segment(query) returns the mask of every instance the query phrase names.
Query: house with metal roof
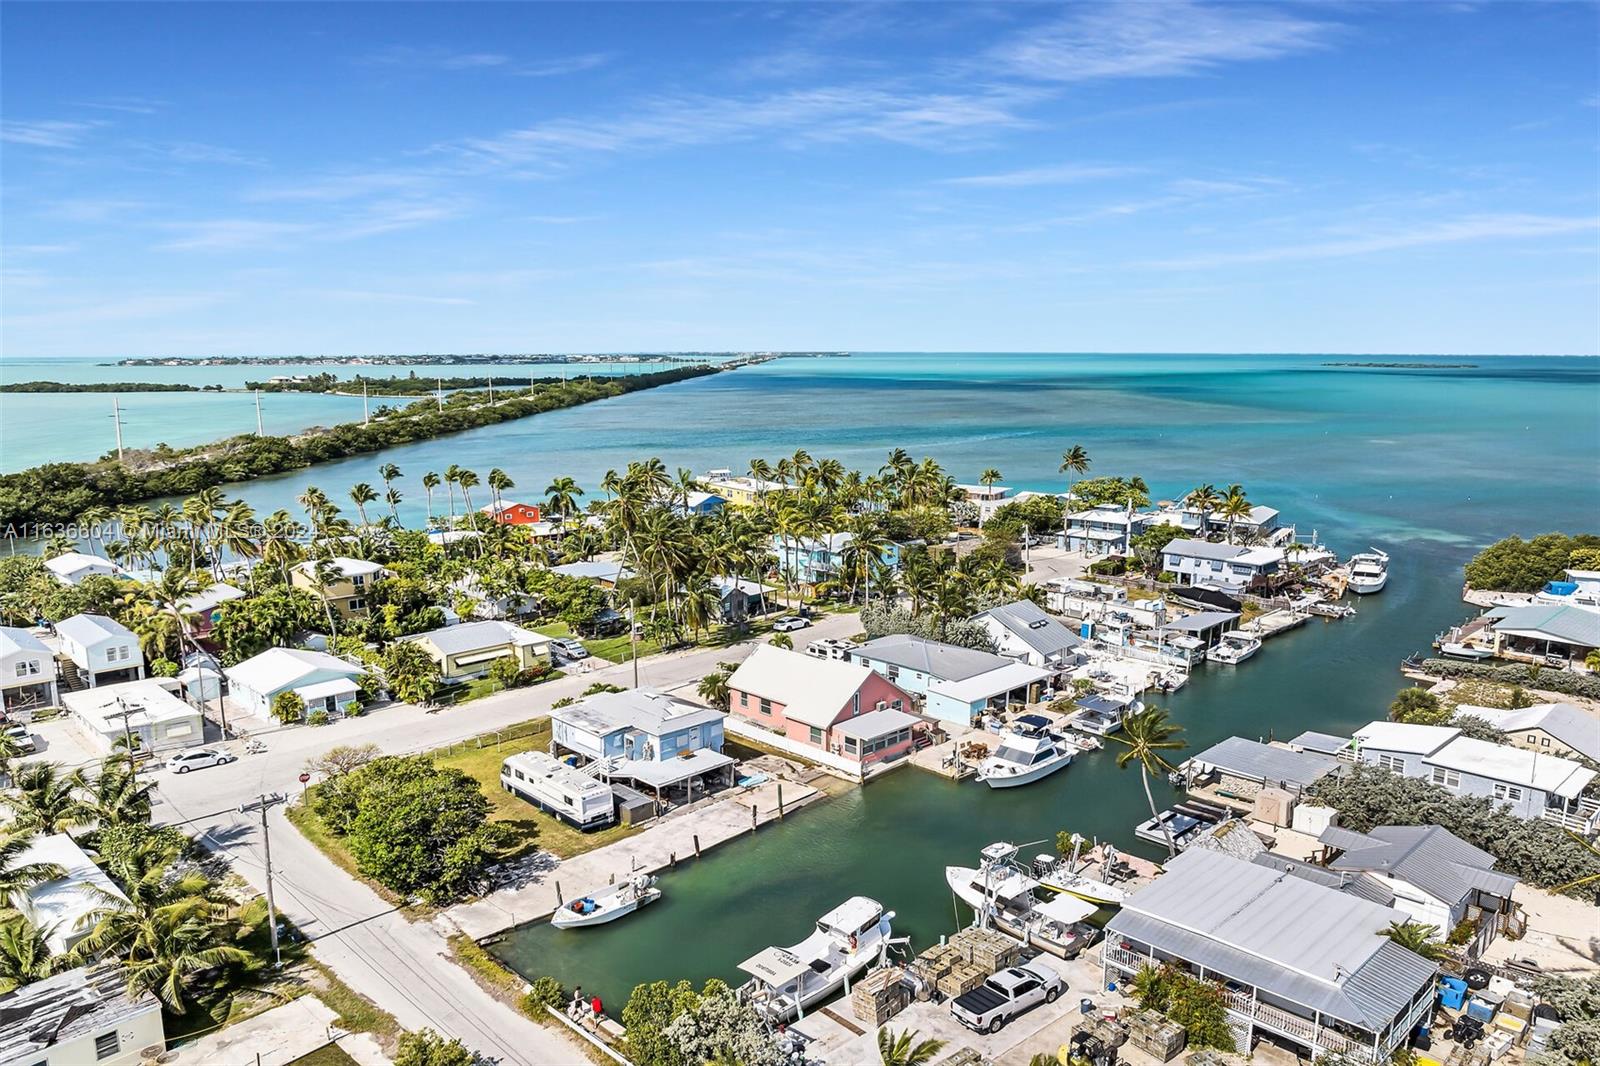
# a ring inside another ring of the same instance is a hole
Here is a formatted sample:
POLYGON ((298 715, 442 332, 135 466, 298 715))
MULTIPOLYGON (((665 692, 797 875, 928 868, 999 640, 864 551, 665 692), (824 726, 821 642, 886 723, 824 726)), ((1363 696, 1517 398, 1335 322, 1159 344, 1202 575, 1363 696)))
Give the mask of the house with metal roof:
POLYGON ((587 560, 551 567, 549 572, 572 578, 593 580, 606 588, 613 588, 620 582, 634 577, 636 572, 619 561, 587 560))
POLYGON ((1271 584, 1283 568, 1284 550, 1276 547, 1245 547, 1193 539, 1181 539, 1170 542, 1164 550, 1164 568, 1176 576, 1176 583, 1180 585, 1208 585, 1230 590, 1239 590, 1271 584))
POLYGON ((1057 672, 1078 663, 1084 640, 1063 623, 1049 615, 1030 600, 1019 600, 980 612, 971 619, 986 630, 1001 655, 1038 667, 1057 672))
POLYGON ((1292 873, 1204 848, 1189 848, 1167 863, 1163 875, 1132 894, 1107 925, 1102 961, 1105 981, 1127 981, 1146 967, 1172 962, 1203 978, 1224 982, 1228 1021, 1242 1053, 1248 1053, 1260 1038, 1304 1048, 1312 1059, 1335 1053, 1385 1063, 1394 1049, 1403 1046, 1434 1006, 1437 965, 1391 941, 1383 931, 1392 923, 1404 920, 1404 913, 1292 873))
POLYGON ((77 614, 55 624, 55 628, 60 644, 60 655, 64 660, 62 689, 74 689, 81 682, 88 687, 137 679, 144 676, 144 657, 138 638, 130 629, 110 617, 94 614, 77 614))
MULTIPOLYGON (((846 569, 855 535, 847 530, 822 534, 814 538, 773 535, 769 546, 778 559, 778 572, 797 584, 808 587, 836 579, 846 569)), ((891 541, 884 543, 878 554, 878 563, 892 571, 897 571, 901 564, 901 545, 891 541)))
POLYGON ((1526 606, 1504 606, 1494 608, 1484 615, 1495 638, 1494 649, 1497 656, 1528 661, 1542 662, 1553 657, 1571 663, 1582 663, 1588 653, 1600 647, 1600 608, 1577 604, 1536 604, 1526 606))
POLYGON ((1352 748, 1355 761, 1427 781, 1456 795, 1487 798, 1519 818, 1552 820, 1575 832, 1592 836, 1600 826, 1600 802, 1582 794, 1597 773, 1570 759, 1467 737, 1454 727, 1416 725, 1377 721, 1355 732, 1352 748))
POLYGON ((102 576, 125 580, 132 576, 128 570, 114 561, 97 556, 73 551, 60 554, 44 560, 44 566, 63 585, 74 586, 91 576, 102 576))
POLYGON ((134 1066, 155 1060, 166 1051, 161 1003, 152 991, 129 995, 126 974, 116 965, 81 966, 20 987, 0 997, 0 1066, 134 1066))
POLYGON ((266 718, 270 716, 272 703, 277 696, 288 691, 297 692, 305 702, 307 715, 322 709, 332 717, 341 717, 358 698, 358 679, 368 672, 362 667, 327 653, 306 649, 271 648, 224 670, 232 702, 247 713, 266 718))
POLYGON ((63 703, 73 726, 97 749, 106 754, 112 753, 120 742, 127 743, 140 752, 159 754, 202 743, 204 739, 204 721, 201 711, 176 694, 183 683, 177 678, 145 678, 64 694, 63 703))
POLYGON ((1180 768, 1191 787, 1213 785, 1230 798, 1248 802, 1263 788, 1277 788, 1296 794, 1302 793, 1316 782, 1339 768, 1340 760, 1334 757, 1234 736, 1227 738, 1186 760, 1180 768))
POLYGON ((6 715, 18 714, 26 716, 38 709, 54 706, 57 701, 57 671, 55 659, 49 648, 29 629, 0 625, 0 706, 6 715))
POLYGON ((1543 753, 1600 763, 1600 718, 1575 705, 1566 703, 1544 703, 1516 709, 1491 708, 1465 704, 1456 706, 1457 714, 1483 718, 1502 734, 1505 743, 1543 753))
POLYGON ((679 787, 702 790, 708 782, 731 783, 736 760, 723 753, 725 713, 647 688, 614 693, 598 693, 551 711, 552 731, 551 755, 578 755, 593 777, 609 782, 626 782, 652 790, 659 801, 665 799, 668 791, 679 787))
POLYGON ((405 638, 421 647, 439 667, 441 679, 446 682, 464 681, 485 675, 496 660, 511 659, 520 671, 551 663, 551 638, 502 620, 483 620, 443 627, 405 638))
POLYGON ((1065 517, 1063 534, 1056 539, 1066 550, 1079 552, 1092 557, 1128 554, 1131 550, 1131 538, 1143 532, 1152 519, 1150 515, 1113 504, 1108 504, 1069 513, 1065 517))
POLYGON ((1005 656, 907 634, 895 634, 871 640, 850 652, 849 660, 868 666, 920 700, 927 715, 967 726, 985 711, 1032 701, 1052 672, 1005 656))
POLYGON ((89 934, 94 924, 94 916, 116 900, 126 902, 126 896, 111 879, 67 833, 34 836, 13 861, 14 868, 46 864, 60 869, 63 874, 17 893, 7 902, 28 917, 41 932, 52 954, 60 955, 70 950, 89 934))
POLYGON ((1394 896, 1393 906, 1405 912, 1411 920, 1432 926, 1445 938, 1464 918, 1488 919, 1480 922, 1485 948, 1512 907, 1511 900, 1518 878, 1494 870, 1496 858, 1439 826, 1429 826, 1379 826, 1364 834, 1333 825, 1324 830, 1319 839, 1329 854, 1324 865, 1337 873, 1357 873, 1379 880, 1394 896))

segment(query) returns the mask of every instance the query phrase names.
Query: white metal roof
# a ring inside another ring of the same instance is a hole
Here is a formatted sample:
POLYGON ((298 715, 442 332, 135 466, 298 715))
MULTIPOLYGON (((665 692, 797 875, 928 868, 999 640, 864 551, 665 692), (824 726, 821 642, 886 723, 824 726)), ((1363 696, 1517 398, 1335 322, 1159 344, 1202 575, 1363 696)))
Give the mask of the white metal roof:
POLYGON ((850 701, 852 696, 874 674, 867 666, 836 660, 825 660, 764 644, 756 647, 729 679, 729 689, 751 693, 783 705, 785 717, 809 725, 826 728, 850 701))
POLYGON ((0 656, 7 656, 21 652, 43 655, 49 655, 49 650, 30 630, 20 627, 0 626, 0 656))
POLYGON ((551 717, 585 732, 603 736, 622 729, 635 729, 654 736, 698 725, 719 721, 726 716, 723 712, 650 689, 634 689, 615 693, 598 693, 582 698, 573 704, 551 710, 551 717))
MULTIPOLYGON (((336 556, 328 560, 341 576, 349 578, 382 572, 384 568, 381 564, 350 557, 336 556)), ((316 564, 314 560, 307 560, 296 565, 296 569, 314 576, 316 564)))
POLYGON ((407 639, 415 641, 427 640, 444 655, 460 654, 502 647, 508 644, 515 647, 531 646, 540 647, 549 644, 551 638, 508 622, 497 620, 484 620, 437 628, 407 639))
POLYGON ((78 614, 56 623, 56 630, 59 635, 87 648, 96 646, 108 640, 136 641, 135 634, 120 623, 106 616, 94 614, 78 614))
POLYGON ((16 859, 16 865, 50 864, 62 867, 65 876, 33 886, 24 893, 27 901, 26 909, 37 926, 44 930, 55 925, 47 937, 56 951, 64 950, 68 941, 86 930, 86 919, 94 912, 108 905, 101 892, 107 893, 114 899, 126 900, 126 896, 114 883, 66 833, 36 837, 16 859))
POLYGON ((321 652, 303 649, 272 648, 224 670, 231 684, 244 687, 259 693, 271 693, 294 687, 299 681, 318 671, 334 671, 352 678, 366 674, 366 670, 343 659, 321 652))
POLYGON ((123 573, 124 569, 114 561, 96 556, 78 552, 67 552, 45 560, 43 565, 59 578, 67 578, 85 571, 103 570, 115 573, 123 573))
POLYGON ((889 734, 901 729, 908 729, 921 721, 915 716, 897 709, 886 708, 870 711, 842 721, 833 726, 834 733, 859 740, 869 740, 889 734))
POLYGON ((929 686, 929 693, 937 693, 962 703, 970 704, 1044 680, 1052 676, 1050 671, 1017 661, 1011 661, 1005 666, 961 680, 938 682, 929 686))
POLYGON ((244 598, 246 594, 243 590, 226 583, 216 583, 181 601, 179 607, 184 614, 195 614, 207 612, 224 603, 244 598))
POLYGON ((1354 737, 1360 747, 1412 754, 1430 754, 1460 734, 1460 730, 1452 727, 1421 725, 1383 721, 1375 721, 1355 732, 1354 737))
POLYGON ((1458 737, 1426 757, 1428 763, 1508 784, 1521 785, 1570 799, 1577 797, 1596 775, 1575 761, 1526 749, 1464 737, 1458 737))

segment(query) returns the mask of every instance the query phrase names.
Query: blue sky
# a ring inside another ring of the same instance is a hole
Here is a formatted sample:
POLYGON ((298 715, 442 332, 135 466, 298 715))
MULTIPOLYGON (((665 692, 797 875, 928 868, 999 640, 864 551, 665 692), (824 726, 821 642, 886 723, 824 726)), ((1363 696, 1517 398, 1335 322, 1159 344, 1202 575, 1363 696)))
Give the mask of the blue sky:
POLYGON ((837 348, 880 350, 1594 352, 1600 349, 1600 7, 1588 4, 1168 4, 1119 5, 499 4, 6 4, 3 61, 4 350, 9 356, 837 348))

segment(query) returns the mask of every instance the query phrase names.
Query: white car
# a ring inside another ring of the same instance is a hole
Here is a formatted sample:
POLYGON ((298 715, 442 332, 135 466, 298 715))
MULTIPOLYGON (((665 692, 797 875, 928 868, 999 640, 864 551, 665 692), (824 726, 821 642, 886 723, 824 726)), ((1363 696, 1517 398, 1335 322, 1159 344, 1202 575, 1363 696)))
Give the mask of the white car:
POLYGON ((773 630, 777 632, 788 632, 808 628, 811 624, 809 620, 798 616, 784 616, 777 619, 773 624, 773 630))
POLYGON ((579 640, 563 638, 552 640, 552 647, 567 659, 573 661, 581 660, 590 657, 590 652, 579 640))
POLYGON ((187 773, 192 770, 227 764, 237 760, 237 756, 218 749, 200 748, 175 754, 166 761, 167 769, 179 774, 187 773))
POLYGON ((25 725, 7 726, 5 732, 13 741, 22 754, 34 754, 37 750, 37 746, 29 727, 25 725))

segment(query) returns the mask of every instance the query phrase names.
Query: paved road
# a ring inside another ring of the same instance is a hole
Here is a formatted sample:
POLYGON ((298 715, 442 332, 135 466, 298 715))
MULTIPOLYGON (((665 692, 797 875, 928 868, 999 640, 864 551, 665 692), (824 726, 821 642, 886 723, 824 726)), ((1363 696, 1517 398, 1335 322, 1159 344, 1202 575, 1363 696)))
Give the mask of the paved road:
MULTIPOLYGON (((314 942, 318 957, 351 986, 394 1015, 408 1030, 427 1026, 462 1039, 469 1047, 504 1063, 549 1066, 587 1061, 564 1033, 538 1026, 481 990, 463 969, 448 960, 445 938, 430 924, 410 922, 364 885, 343 872, 296 832, 278 807, 269 816, 277 905, 314 942)), ((432 714, 411 706, 396 706, 320 728, 296 727, 265 735, 267 753, 242 757, 240 762, 179 776, 158 769, 157 822, 179 824, 231 858, 237 871, 259 889, 265 887, 265 859, 259 816, 239 814, 238 806, 265 792, 299 793, 297 777, 307 760, 339 744, 374 743, 390 754, 432 749, 545 714, 554 700, 578 693, 598 680, 631 686, 632 664, 620 664, 524 690, 506 692, 432 714)), ((743 661, 755 643, 651 657, 639 663, 639 683, 668 691, 693 685, 720 661, 743 661)), ((859 630, 858 618, 851 613, 821 620, 815 627, 795 634, 797 644, 820 637, 845 637, 859 630)))

